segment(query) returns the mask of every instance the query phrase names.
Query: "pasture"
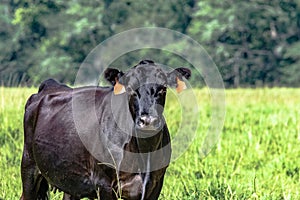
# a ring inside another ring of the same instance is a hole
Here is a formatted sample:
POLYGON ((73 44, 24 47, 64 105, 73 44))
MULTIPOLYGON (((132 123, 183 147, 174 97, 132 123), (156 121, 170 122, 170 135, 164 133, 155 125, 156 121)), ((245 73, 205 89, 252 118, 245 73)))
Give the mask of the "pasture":
MULTIPOLYGON (((160 198, 162 200, 223 199, 300 199, 300 89, 274 88, 276 89, 239 89, 226 91, 226 116, 223 131, 219 142, 207 157, 202 159, 200 155, 200 150, 202 143, 200 139, 202 135, 206 133, 210 124, 211 108, 209 92, 205 89, 195 90, 201 113, 200 119, 200 125, 197 130, 197 136, 187 151, 178 159, 169 166, 160 198)), ((0 87, 0 199, 19 199, 21 192, 20 163, 23 145, 23 131, 22 124, 25 102, 30 95, 38 90, 34 88, 6 88, 0 87)), ((174 131, 178 125, 178 120, 180 116, 174 96, 169 95, 167 101, 166 114, 170 131, 174 131)), ((61 199, 61 193, 51 194, 52 199, 61 199)))

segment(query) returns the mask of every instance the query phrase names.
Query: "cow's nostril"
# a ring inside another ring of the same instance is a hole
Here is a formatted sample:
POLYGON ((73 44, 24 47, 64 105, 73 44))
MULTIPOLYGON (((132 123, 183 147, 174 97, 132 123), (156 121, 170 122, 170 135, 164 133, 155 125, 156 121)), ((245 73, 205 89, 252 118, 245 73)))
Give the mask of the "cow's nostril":
POLYGON ((141 125, 147 125, 147 120, 146 116, 142 116, 142 118, 141 116, 139 120, 141 125))
POLYGON ((158 125, 159 123, 158 117, 148 116, 141 116, 139 119, 139 126, 142 127, 154 127, 158 125))

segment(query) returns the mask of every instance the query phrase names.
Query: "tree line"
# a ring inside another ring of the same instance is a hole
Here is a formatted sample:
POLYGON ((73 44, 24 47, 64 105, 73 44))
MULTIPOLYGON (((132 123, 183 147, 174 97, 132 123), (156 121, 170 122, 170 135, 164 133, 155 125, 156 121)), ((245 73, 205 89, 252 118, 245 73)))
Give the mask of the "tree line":
MULTIPOLYGON (((201 44, 212 58, 218 68, 227 87, 254 87, 279 86, 300 87, 300 41, 300 2, 296 0, 283 1, 279 0, 257 0, 245 1, 223 0, 172 0, 168 1, 160 0, 155 1, 147 0, 143 1, 139 0, 96 0, 92 1, 80 0, 65 1, 61 0, 2 0, 0 4, 0 84, 5 86, 36 85, 50 76, 62 82, 72 84, 76 78, 76 74, 82 62, 93 48, 109 37, 132 28, 143 27, 165 27, 188 35, 201 44)), ((141 59, 148 55, 156 56, 150 59, 169 65, 184 63, 180 58, 170 56, 170 52, 162 52, 158 50, 130 52, 114 62, 121 66, 131 66, 141 59)))

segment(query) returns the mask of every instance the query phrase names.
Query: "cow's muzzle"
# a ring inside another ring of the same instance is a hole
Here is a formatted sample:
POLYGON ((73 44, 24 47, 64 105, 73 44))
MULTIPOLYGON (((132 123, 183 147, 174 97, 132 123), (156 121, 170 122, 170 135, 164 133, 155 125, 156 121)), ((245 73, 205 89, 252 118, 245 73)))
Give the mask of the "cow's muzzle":
POLYGON ((141 116, 137 118, 136 128, 143 131, 155 131, 161 128, 161 124, 160 120, 158 116, 144 115, 141 116))

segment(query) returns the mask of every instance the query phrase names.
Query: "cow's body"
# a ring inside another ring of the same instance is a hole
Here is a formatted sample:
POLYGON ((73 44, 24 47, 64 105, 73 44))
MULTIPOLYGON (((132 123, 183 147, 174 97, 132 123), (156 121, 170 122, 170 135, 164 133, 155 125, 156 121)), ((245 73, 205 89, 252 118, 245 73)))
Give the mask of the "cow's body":
MULTIPOLYGON (((85 197, 92 199, 100 197, 101 200, 116 199, 120 196, 124 199, 158 199, 162 187, 165 171, 170 160, 171 151, 169 133, 163 117, 159 117, 159 124, 157 119, 153 117, 147 117, 144 112, 139 119, 135 120, 136 116, 126 104, 130 104, 130 99, 126 93, 115 95, 113 87, 86 87, 74 89, 59 84, 53 80, 48 80, 41 85, 38 93, 31 96, 26 105, 26 110, 24 118, 24 147, 21 170, 23 186, 22 200, 48 199, 48 184, 61 191, 65 192, 64 199, 79 199, 85 197), (152 136, 139 138, 139 133, 153 133, 154 128, 156 130, 152 136), (125 152, 147 155, 133 158, 125 152), (157 160, 163 164, 158 169, 153 165, 157 160), (123 118, 127 116, 134 116, 132 121, 123 118), (122 105, 115 105, 111 106, 115 100, 122 105), (120 128, 123 119, 126 125, 120 128), (154 157, 151 153, 158 150, 154 157), (140 127, 135 129, 137 122, 140 127)), ((114 86, 118 83, 111 81, 114 86)), ((106 77, 109 82, 111 77, 106 77)))

